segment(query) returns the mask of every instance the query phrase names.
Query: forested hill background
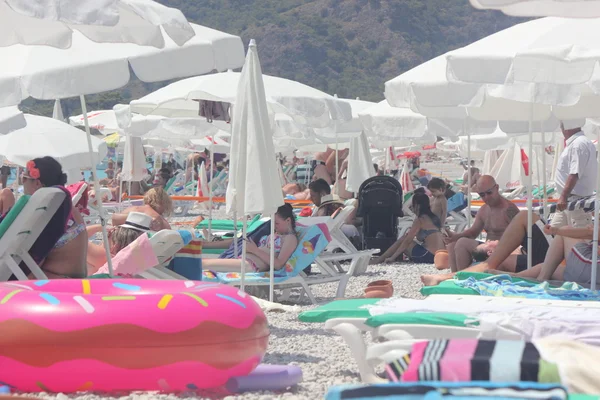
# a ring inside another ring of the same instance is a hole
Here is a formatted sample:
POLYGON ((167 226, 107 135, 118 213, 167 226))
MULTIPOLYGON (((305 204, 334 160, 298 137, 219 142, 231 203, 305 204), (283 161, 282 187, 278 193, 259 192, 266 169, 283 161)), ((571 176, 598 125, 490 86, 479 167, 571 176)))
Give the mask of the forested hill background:
MULTIPOLYGON (((163 4, 180 9, 190 21, 233 34, 241 36, 246 46, 251 38, 256 39, 264 73, 296 80, 340 97, 378 101, 383 99, 384 82, 431 58, 467 44, 524 20, 508 17, 499 12, 474 10, 467 0, 157 0, 163 4)), ((123 103, 143 95, 165 84, 144 84, 136 80, 122 90, 89 97, 89 110, 110 108, 116 103, 123 103)), ((24 105, 37 113, 51 116, 52 102, 30 102, 24 105)), ((78 102, 74 100, 62 102, 65 114, 79 114, 78 102)))

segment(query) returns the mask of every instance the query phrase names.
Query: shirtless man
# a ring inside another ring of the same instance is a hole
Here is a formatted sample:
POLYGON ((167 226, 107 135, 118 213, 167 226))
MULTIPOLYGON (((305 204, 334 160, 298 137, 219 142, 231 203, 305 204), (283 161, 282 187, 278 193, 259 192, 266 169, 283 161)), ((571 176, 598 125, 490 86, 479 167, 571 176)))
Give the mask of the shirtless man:
POLYGON ((315 153, 315 159, 311 163, 312 176, 312 180, 315 181, 319 179, 323 179, 330 185, 333 183, 332 176, 329 172, 326 164, 331 154, 335 154, 333 150, 329 148, 325 152, 315 153))
POLYGON ((491 241, 499 240, 511 221, 520 212, 517 207, 499 193, 499 188, 493 177, 488 175, 484 175, 477 181, 477 191, 485 204, 478 211, 473 225, 468 229, 462 232, 450 235, 448 244, 449 262, 452 273, 444 275, 425 275, 421 277, 422 282, 427 286, 437 285, 442 281, 451 278, 455 272, 462 270, 470 266, 472 261, 472 254, 481 243, 475 239, 484 229, 487 235, 486 240, 491 241))

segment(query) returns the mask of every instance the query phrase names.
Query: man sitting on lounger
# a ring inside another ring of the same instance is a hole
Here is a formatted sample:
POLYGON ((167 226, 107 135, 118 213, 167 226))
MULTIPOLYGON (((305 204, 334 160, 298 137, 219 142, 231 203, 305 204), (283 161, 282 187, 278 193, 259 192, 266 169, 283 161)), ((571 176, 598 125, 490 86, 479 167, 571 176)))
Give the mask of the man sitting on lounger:
MULTIPOLYGON (((488 270, 495 270, 512 273, 521 273, 527 270, 527 211, 520 211, 507 227, 500 240, 488 241, 478 245, 472 253, 474 261, 484 261, 464 270, 471 272, 484 272, 488 270)), ((532 266, 543 263, 550 245, 548 238, 540 224, 541 220, 538 215, 533 214, 532 238, 532 266)), ((425 275, 420 278, 425 286, 434 286, 454 276, 454 272, 448 274, 438 275, 425 275)))
POLYGON ((481 198, 485 203, 478 211, 473 225, 468 229, 462 232, 451 234, 448 241, 449 265, 452 272, 462 270, 470 266, 472 262, 472 254, 482 242, 475 240, 485 229, 486 235, 486 241, 498 241, 514 217, 519 213, 519 209, 511 202, 503 197, 499 192, 499 188, 493 177, 488 175, 483 175, 477 182, 477 190, 481 198))

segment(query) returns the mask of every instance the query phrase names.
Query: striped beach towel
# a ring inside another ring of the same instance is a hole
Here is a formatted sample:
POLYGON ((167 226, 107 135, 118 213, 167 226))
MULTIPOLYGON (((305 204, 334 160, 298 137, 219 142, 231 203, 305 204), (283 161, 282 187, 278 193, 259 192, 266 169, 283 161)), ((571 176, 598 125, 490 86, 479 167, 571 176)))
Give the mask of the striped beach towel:
POLYGON ((390 380, 407 382, 428 381, 460 382, 477 381, 504 382, 527 382, 560 383, 557 367, 541 359, 539 351, 534 344, 529 342, 501 340, 497 341, 470 339, 452 339, 448 340, 434 340, 426 342, 420 342, 413 345, 410 354, 387 365, 386 370, 390 380))
POLYGON ((169 264, 168 268, 172 270, 176 273, 185 277, 191 280, 202 280, 202 240, 194 238, 190 242, 177 252, 169 264))

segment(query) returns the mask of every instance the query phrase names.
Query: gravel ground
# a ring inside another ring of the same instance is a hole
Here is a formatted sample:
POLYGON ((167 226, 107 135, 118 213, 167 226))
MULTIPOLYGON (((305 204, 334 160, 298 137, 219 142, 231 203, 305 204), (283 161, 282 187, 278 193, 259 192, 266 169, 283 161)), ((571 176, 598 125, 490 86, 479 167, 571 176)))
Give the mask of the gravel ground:
MULTIPOLYGON (((277 399, 302 399, 313 400, 322 398, 330 386, 340 384, 359 383, 358 371, 347 347, 340 336, 323 328, 323 324, 311 324, 299 322, 297 317, 299 312, 313 308, 305 296, 297 312, 287 312, 283 313, 271 312, 267 314, 271 332, 268 349, 263 362, 269 364, 291 364, 300 366, 303 371, 303 382, 296 387, 284 392, 255 392, 232 396, 221 391, 199 394, 166 395, 154 393, 139 393, 116 397, 87 394, 65 396, 64 394, 40 394, 32 397, 56 400, 76 399, 83 400, 147 400, 162 399, 166 400, 191 399, 238 399, 242 400, 277 399)), ((421 286, 419 278, 421 274, 429 274, 437 272, 433 265, 425 265, 402 263, 401 264, 369 266, 365 274, 350 278, 346 291, 346 297, 357 297, 362 295, 364 289, 369 282, 381 279, 387 279, 393 282, 395 296, 414 298, 423 298, 419 293, 421 286)), ((334 300, 337 287, 336 282, 311 287, 319 305, 334 300)), ((192 220, 200 214, 205 215, 207 211, 191 210, 185 217, 171 217, 171 221, 181 224, 192 220)), ((224 211, 215 211, 213 218, 225 218, 224 211)), ((180 225, 180 229, 187 227, 180 225)))

